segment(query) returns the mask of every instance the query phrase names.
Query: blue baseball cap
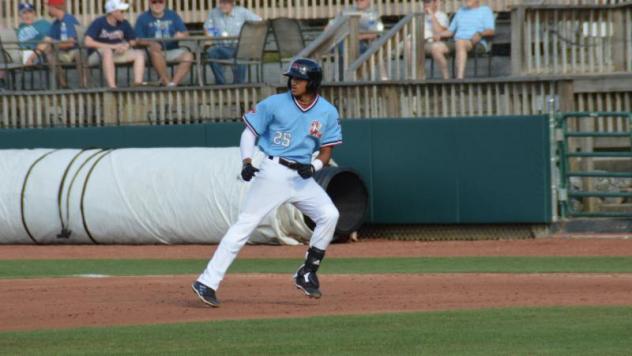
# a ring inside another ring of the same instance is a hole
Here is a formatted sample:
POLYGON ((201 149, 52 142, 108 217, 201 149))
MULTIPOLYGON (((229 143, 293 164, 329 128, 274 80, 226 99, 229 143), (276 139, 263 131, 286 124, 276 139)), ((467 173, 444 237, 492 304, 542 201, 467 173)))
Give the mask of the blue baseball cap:
POLYGON ((26 11, 33 11, 34 13, 35 9, 34 6, 32 4, 25 2, 21 2, 18 7, 19 11, 20 14, 26 11))

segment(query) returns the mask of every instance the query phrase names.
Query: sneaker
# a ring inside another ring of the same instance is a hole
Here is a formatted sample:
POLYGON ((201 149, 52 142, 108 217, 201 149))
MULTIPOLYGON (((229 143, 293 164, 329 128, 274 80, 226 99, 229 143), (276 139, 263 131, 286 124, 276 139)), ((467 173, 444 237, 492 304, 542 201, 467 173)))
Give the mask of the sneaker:
POLYGON ((306 272, 304 269, 304 265, 302 265, 297 271, 294 276, 295 286, 305 294, 311 298, 319 299, 322 295, 319 289, 319 283, 318 278, 315 272, 306 272))
POLYGON ((192 285, 193 292, 205 303, 213 307, 220 307, 220 302, 216 296, 215 290, 197 281, 192 285))

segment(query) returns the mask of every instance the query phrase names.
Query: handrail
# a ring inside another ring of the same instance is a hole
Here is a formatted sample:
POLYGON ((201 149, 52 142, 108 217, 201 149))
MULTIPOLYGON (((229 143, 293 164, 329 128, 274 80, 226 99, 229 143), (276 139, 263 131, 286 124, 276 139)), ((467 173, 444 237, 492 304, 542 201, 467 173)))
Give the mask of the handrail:
MULTIPOLYGON (((381 36, 371 43, 370 47, 356 60, 349 66, 345 74, 345 78, 356 80, 358 71, 372 59, 379 51, 383 51, 385 46, 393 39, 399 42, 397 46, 401 46, 405 57, 408 55, 413 57, 411 63, 415 67, 412 71, 412 77, 403 79, 423 79, 423 61, 425 57, 423 50, 424 26, 424 18, 425 14, 422 12, 416 12, 405 16, 385 34, 381 36), (413 24, 415 19, 419 20, 416 25, 420 28, 413 28, 410 34, 406 35, 401 38, 397 37, 400 33, 408 25, 413 24), (405 49, 410 46, 409 52, 405 49)), ((381 80, 388 80, 388 73, 383 73, 381 80)), ((390 45, 387 50, 390 55, 390 45)), ((390 56, 386 60, 390 60, 390 56)), ((396 53, 397 57, 400 54, 396 53)), ((380 70, 385 70, 385 67, 380 70)))
POLYGON ((342 32, 343 29, 347 30, 346 26, 349 20, 350 16, 345 15, 337 18, 319 35, 295 56, 298 58, 308 58, 317 56, 320 54, 330 51, 336 44, 338 39, 346 36, 347 32, 342 32))
POLYGON ((413 14, 408 14, 403 18, 385 34, 376 40, 372 42, 371 46, 354 62, 349 66, 348 71, 353 72, 357 71, 362 64, 367 61, 369 57, 379 50, 384 44, 405 26, 408 22, 412 21, 412 19, 417 13, 413 14))

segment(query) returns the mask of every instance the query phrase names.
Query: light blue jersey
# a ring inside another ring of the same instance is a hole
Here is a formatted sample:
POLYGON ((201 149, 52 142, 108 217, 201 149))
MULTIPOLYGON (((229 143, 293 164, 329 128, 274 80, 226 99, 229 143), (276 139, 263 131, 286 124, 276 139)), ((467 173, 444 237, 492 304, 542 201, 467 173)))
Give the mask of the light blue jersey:
POLYGON ((323 98, 318 95, 313 104, 303 109, 289 91, 282 94, 273 95, 257 104, 255 109, 245 114, 243 118, 246 125, 258 138, 258 147, 268 155, 281 157, 305 164, 311 163, 312 153, 323 147, 338 145, 342 143, 342 134, 339 119, 339 115, 335 107, 323 98))

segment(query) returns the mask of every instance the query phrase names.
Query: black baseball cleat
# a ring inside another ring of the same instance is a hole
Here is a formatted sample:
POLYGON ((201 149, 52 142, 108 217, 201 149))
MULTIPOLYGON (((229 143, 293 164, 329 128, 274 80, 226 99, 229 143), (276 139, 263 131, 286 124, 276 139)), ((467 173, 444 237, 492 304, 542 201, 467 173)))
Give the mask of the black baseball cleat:
POLYGON ((220 307, 220 302, 216 296, 215 290, 197 281, 192 285, 193 292, 205 303, 213 307, 220 307))
POLYGON ((305 294, 311 298, 319 299, 322 295, 319 289, 319 283, 318 278, 315 272, 308 272, 304 270, 304 266, 301 266, 295 274, 294 276, 295 286, 305 294))

